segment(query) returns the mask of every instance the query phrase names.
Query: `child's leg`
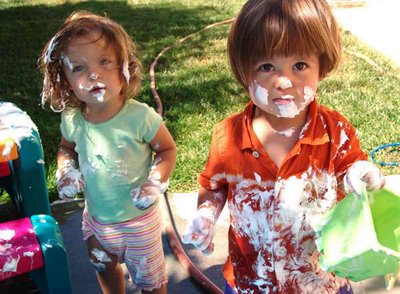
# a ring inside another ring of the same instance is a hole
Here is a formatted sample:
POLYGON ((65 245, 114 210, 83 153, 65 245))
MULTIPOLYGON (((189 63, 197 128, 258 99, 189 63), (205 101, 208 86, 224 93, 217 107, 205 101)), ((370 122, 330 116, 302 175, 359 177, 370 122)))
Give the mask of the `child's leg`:
POLYGON ((126 248, 124 260, 134 283, 140 288, 142 289, 142 293, 166 293, 166 284, 168 280, 166 273, 166 268, 161 235, 162 235, 161 226, 162 221, 160 211, 157 203, 152 209, 135 221, 134 226, 134 230, 126 240, 126 248))
POLYGON ((114 229, 114 227, 119 225, 102 224, 97 221, 84 209, 83 213, 82 230, 84 238, 87 243, 89 259, 95 268, 99 283, 104 293, 117 293, 115 294, 125 293, 125 284, 123 271, 119 263, 119 260, 123 254, 123 250, 114 250, 114 248, 122 248, 123 241, 117 233, 119 232, 114 229), (111 238, 111 243, 106 241, 111 238))
POLYGON ((95 268, 97 276, 100 286, 105 294, 111 293, 114 294, 125 294, 124 274, 121 266, 118 261, 118 257, 115 255, 109 253, 104 249, 96 238, 93 235, 87 239, 88 254, 91 262, 95 268))
POLYGON ((166 284, 163 284, 160 288, 154 289, 150 291, 148 291, 142 290, 142 293, 145 294, 166 294, 167 292, 166 284))
POLYGON ((353 291, 350 285, 349 286, 345 286, 340 288, 339 292, 336 294, 353 294, 353 291))
POLYGON ((237 294, 237 292, 227 283, 229 282, 226 282, 224 290, 224 294, 237 294))

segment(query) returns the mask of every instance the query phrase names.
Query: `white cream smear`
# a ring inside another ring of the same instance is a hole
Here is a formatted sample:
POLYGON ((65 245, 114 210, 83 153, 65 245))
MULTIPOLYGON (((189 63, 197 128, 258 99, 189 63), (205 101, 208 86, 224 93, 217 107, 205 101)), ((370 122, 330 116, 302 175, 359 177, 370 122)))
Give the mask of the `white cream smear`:
POLYGON ((66 56, 62 55, 61 58, 62 62, 67 66, 70 71, 74 70, 73 69, 73 65, 70 60, 68 56, 66 56))
POLYGON ((280 87, 283 89, 287 89, 292 87, 292 83, 289 79, 285 79, 285 80, 281 82, 280 87))
POLYGON ((107 254, 107 253, 97 248, 95 248, 92 250, 92 254, 97 258, 98 262, 96 262, 91 259, 90 260, 91 264, 100 272, 102 272, 106 270, 106 265, 103 263, 107 262, 111 262, 112 261, 107 254))
MULTIPOLYGON (((278 117, 292 118, 299 114, 310 102, 314 99, 315 93, 311 87, 307 86, 304 87, 304 102, 297 104, 294 102, 295 97, 291 95, 284 95, 273 105, 269 105, 268 101, 269 95, 268 90, 263 87, 254 79, 252 87, 249 88, 250 94, 255 93, 251 96, 255 104, 263 110, 270 113, 274 114, 278 117), (286 102, 283 100, 287 100, 286 102), (275 108, 276 106, 277 110, 275 108)), ((292 82, 288 79, 286 79, 281 82, 280 87, 283 89, 287 89, 293 87, 292 82)))
POLYGON ((104 100, 105 89, 103 89, 105 86, 106 85, 98 81, 98 83, 94 85, 90 85, 89 87, 86 87, 82 84, 79 85, 79 89, 88 91, 89 92, 90 92, 97 87, 102 89, 100 89, 93 93, 90 94, 95 97, 98 102, 103 102, 104 100))
POLYGON ((20 256, 18 254, 17 258, 7 257, 7 262, 4 263, 2 270, 3 274, 5 272, 17 272, 17 270, 18 264, 20 260, 20 256))
MULTIPOLYGON (((318 255, 314 240, 314 225, 319 223, 327 211, 337 203, 337 181, 335 175, 323 170, 316 170, 311 166, 298 177, 293 176, 286 179, 279 179, 276 183, 270 182, 263 182, 261 176, 255 172, 254 179, 247 178, 237 175, 216 174, 209 182, 224 178, 233 183, 232 198, 228 200, 232 228, 235 235, 245 237, 253 248, 256 255, 253 268, 258 277, 249 279, 249 284, 258 287, 261 292, 265 290, 265 286, 273 287, 272 283, 268 278, 268 273, 275 271, 280 285, 287 285, 288 281, 304 293, 308 293, 311 289, 319 293, 323 293, 339 285, 346 284, 344 279, 337 278, 332 282, 332 275, 319 270, 318 255), (301 272, 300 268, 314 268, 311 272, 301 272), (287 253, 288 243, 294 251, 287 253)), ((249 289, 238 289, 244 293, 251 293, 249 289)))
MULTIPOLYGON (((21 147, 20 141, 24 138, 32 136, 32 131, 38 131, 36 125, 32 121, 28 115, 10 102, 0 102, 0 141, 6 141, 6 145, 3 151, 2 155, 6 157, 10 155, 12 148, 13 143, 17 144, 17 146, 21 147)), ((40 158, 36 160, 43 160, 40 158)))
POLYGON ((286 137, 291 137, 295 131, 296 129, 295 127, 291 127, 291 128, 285 130, 279 131, 277 133, 286 137))
POLYGON ((111 260, 107 254, 107 253, 97 248, 95 248, 92 250, 92 254, 97 258, 99 262, 111 262, 111 260))
POLYGON ((53 41, 55 41, 55 37, 53 37, 50 42, 47 49, 43 60, 44 60, 45 65, 46 64, 52 61, 51 56, 52 53, 54 49, 57 44, 58 43, 53 41))
MULTIPOLYGON (((60 101, 61 107, 60 109, 55 109, 51 104, 50 106, 51 110, 56 113, 60 113, 65 110, 66 106, 66 103, 63 99, 60 101)), ((44 102, 42 102, 42 105, 44 105, 44 102)))
POLYGON ((0 240, 9 241, 15 236, 15 230, 14 230, 4 229, 6 230, 1 230, 0 233, 0 240))
POLYGON ((288 100, 288 103, 286 104, 276 104, 279 110, 279 114, 276 115, 279 117, 292 118, 299 114, 299 112, 302 110, 294 103, 294 99, 295 97, 291 95, 285 95, 281 97, 281 99, 288 100))
POLYGON ((123 64, 122 68, 122 72, 125 78, 127 83, 129 84, 130 76, 129 69, 129 65, 128 61, 124 61, 123 64))
POLYGON ((278 115, 276 116, 281 117, 292 118, 296 116, 303 110, 307 107, 314 98, 315 94, 312 88, 308 86, 304 86, 304 102, 300 103, 300 105, 297 105, 294 101, 294 97, 290 95, 286 95, 281 97, 283 99, 292 99, 292 100, 289 104, 285 105, 278 105, 278 107, 280 111, 280 116, 278 115))
MULTIPOLYGON (((6 244, 0 245, 0 255, 9 255, 15 251, 12 248, 12 244, 7 243, 12 240, 15 236, 15 230, 5 229, 0 231, 0 239, 1 241, 5 241, 5 243, 6 244)), ((12 256, 9 256, 4 264, 2 269, 0 269, 0 273, 3 272, 3 273, 8 272, 15 272, 17 271, 17 267, 21 256, 17 256, 17 258, 13 258, 12 256)))
POLYGON ((254 91, 255 97, 254 101, 256 105, 261 107, 261 105, 268 106, 268 97, 269 95, 268 90, 261 86, 260 86, 256 80, 254 80, 254 84, 255 88, 254 91))
POLYGON ((62 199, 66 197, 71 198, 75 196, 78 193, 82 191, 83 187, 82 173, 75 167, 76 165, 74 160, 68 160, 68 159, 64 161, 64 166, 58 170, 57 169, 56 176, 57 181, 63 181, 68 180, 70 184, 62 187, 58 190, 59 194, 62 199))
POLYGON ((372 163, 364 160, 361 160, 356 162, 350 167, 346 173, 344 180, 345 189, 348 193, 353 191, 359 195, 366 187, 366 180, 368 183, 369 188, 375 190, 379 189, 382 185, 383 177, 380 170, 372 163))
POLYGON ((309 86, 305 86, 304 89, 304 97, 305 103, 306 103, 313 99, 315 95, 315 94, 314 90, 310 87, 309 86))

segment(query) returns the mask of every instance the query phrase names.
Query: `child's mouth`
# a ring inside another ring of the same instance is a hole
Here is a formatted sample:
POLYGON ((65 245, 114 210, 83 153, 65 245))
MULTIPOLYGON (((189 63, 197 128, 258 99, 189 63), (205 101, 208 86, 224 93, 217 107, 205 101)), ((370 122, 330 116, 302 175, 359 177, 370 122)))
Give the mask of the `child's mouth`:
POLYGON ((90 93, 94 95, 98 93, 100 93, 101 90, 103 90, 105 89, 100 87, 97 87, 93 88, 91 91, 90 89, 90 93))
POLYGON ((277 105, 282 106, 291 104, 294 100, 294 97, 290 95, 286 95, 278 98, 273 99, 273 102, 277 105))
POLYGON ((94 97, 95 97, 98 102, 102 102, 104 101, 105 87, 101 86, 95 86, 89 93, 94 97))

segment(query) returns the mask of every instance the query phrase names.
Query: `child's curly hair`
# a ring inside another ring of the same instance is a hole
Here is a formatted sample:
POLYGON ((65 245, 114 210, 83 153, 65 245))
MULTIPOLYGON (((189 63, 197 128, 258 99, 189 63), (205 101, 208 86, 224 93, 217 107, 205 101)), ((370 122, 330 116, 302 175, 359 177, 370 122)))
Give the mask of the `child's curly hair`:
POLYGON ((121 25, 120 25, 108 18, 85 11, 78 11, 71 14, 65 21, 61 28, 52 39, 47 42, 38 61, 40 68, 44 75, 42 95, 42 105, 48 102, 55 111, 62 111, 65 107, 72 108, 79 107, 82 103, 72 92, 62 69, 63 60, 63 52, 65 52, 71 39, 77 36, 84 36, 93 32, 99 32, 108 44, 114 48, 117 57, 117 61, 121 69, 121 77, 124 83, 121 93, 127 99, 136 95, 140 91, 142 64, 136 56, 136 46, 121 25))

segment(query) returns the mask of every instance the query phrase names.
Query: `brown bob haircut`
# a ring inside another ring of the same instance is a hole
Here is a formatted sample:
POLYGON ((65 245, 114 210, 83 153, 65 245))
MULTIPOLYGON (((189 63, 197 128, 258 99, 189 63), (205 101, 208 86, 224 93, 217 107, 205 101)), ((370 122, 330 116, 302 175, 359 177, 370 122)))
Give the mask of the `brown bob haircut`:
POLYGON ((112 46, 115 51, 118 63, 121 69, 121 77, 124 83, 121 93, 127 99, 136 95, 140 89, 142 65, 136 56, 136 48, 131 39, 122 26, 106 17, 97 15, 86 11, 78 11, 71 14, 65 21, 63 25, 58 31, 52 39, 48 41, 43 50, 38 62, 44 76, 42 95, 42 104, 49 102, 52 107, 62 110, 64 102, 67 107, 75 108, 81 106, 81 101, 77 99, 70 89, 64 73, 62 69, 63 61, 63 52, 65 52, 71 39, 77 36, 84 36, 94 32, 99 32, 109 46, 112 46), (130 76, 129 82, 122 76, 123 64, 128 62, 128 69, 130 76))
POLYGON ((252 68, 256 62, 263 58, 271 59, 275 56, 291 56, 295 55, 308 56, 315 53, 319 58, 320 65, 319 74, 321 79, 338 66, 341 56, 342 44, 340 30, 329 6, 324 0, 250 0, 245 3, 231 27, 228 38, 228 57, 233 73, 242 86, 246 89, 251 78, 252 68))

